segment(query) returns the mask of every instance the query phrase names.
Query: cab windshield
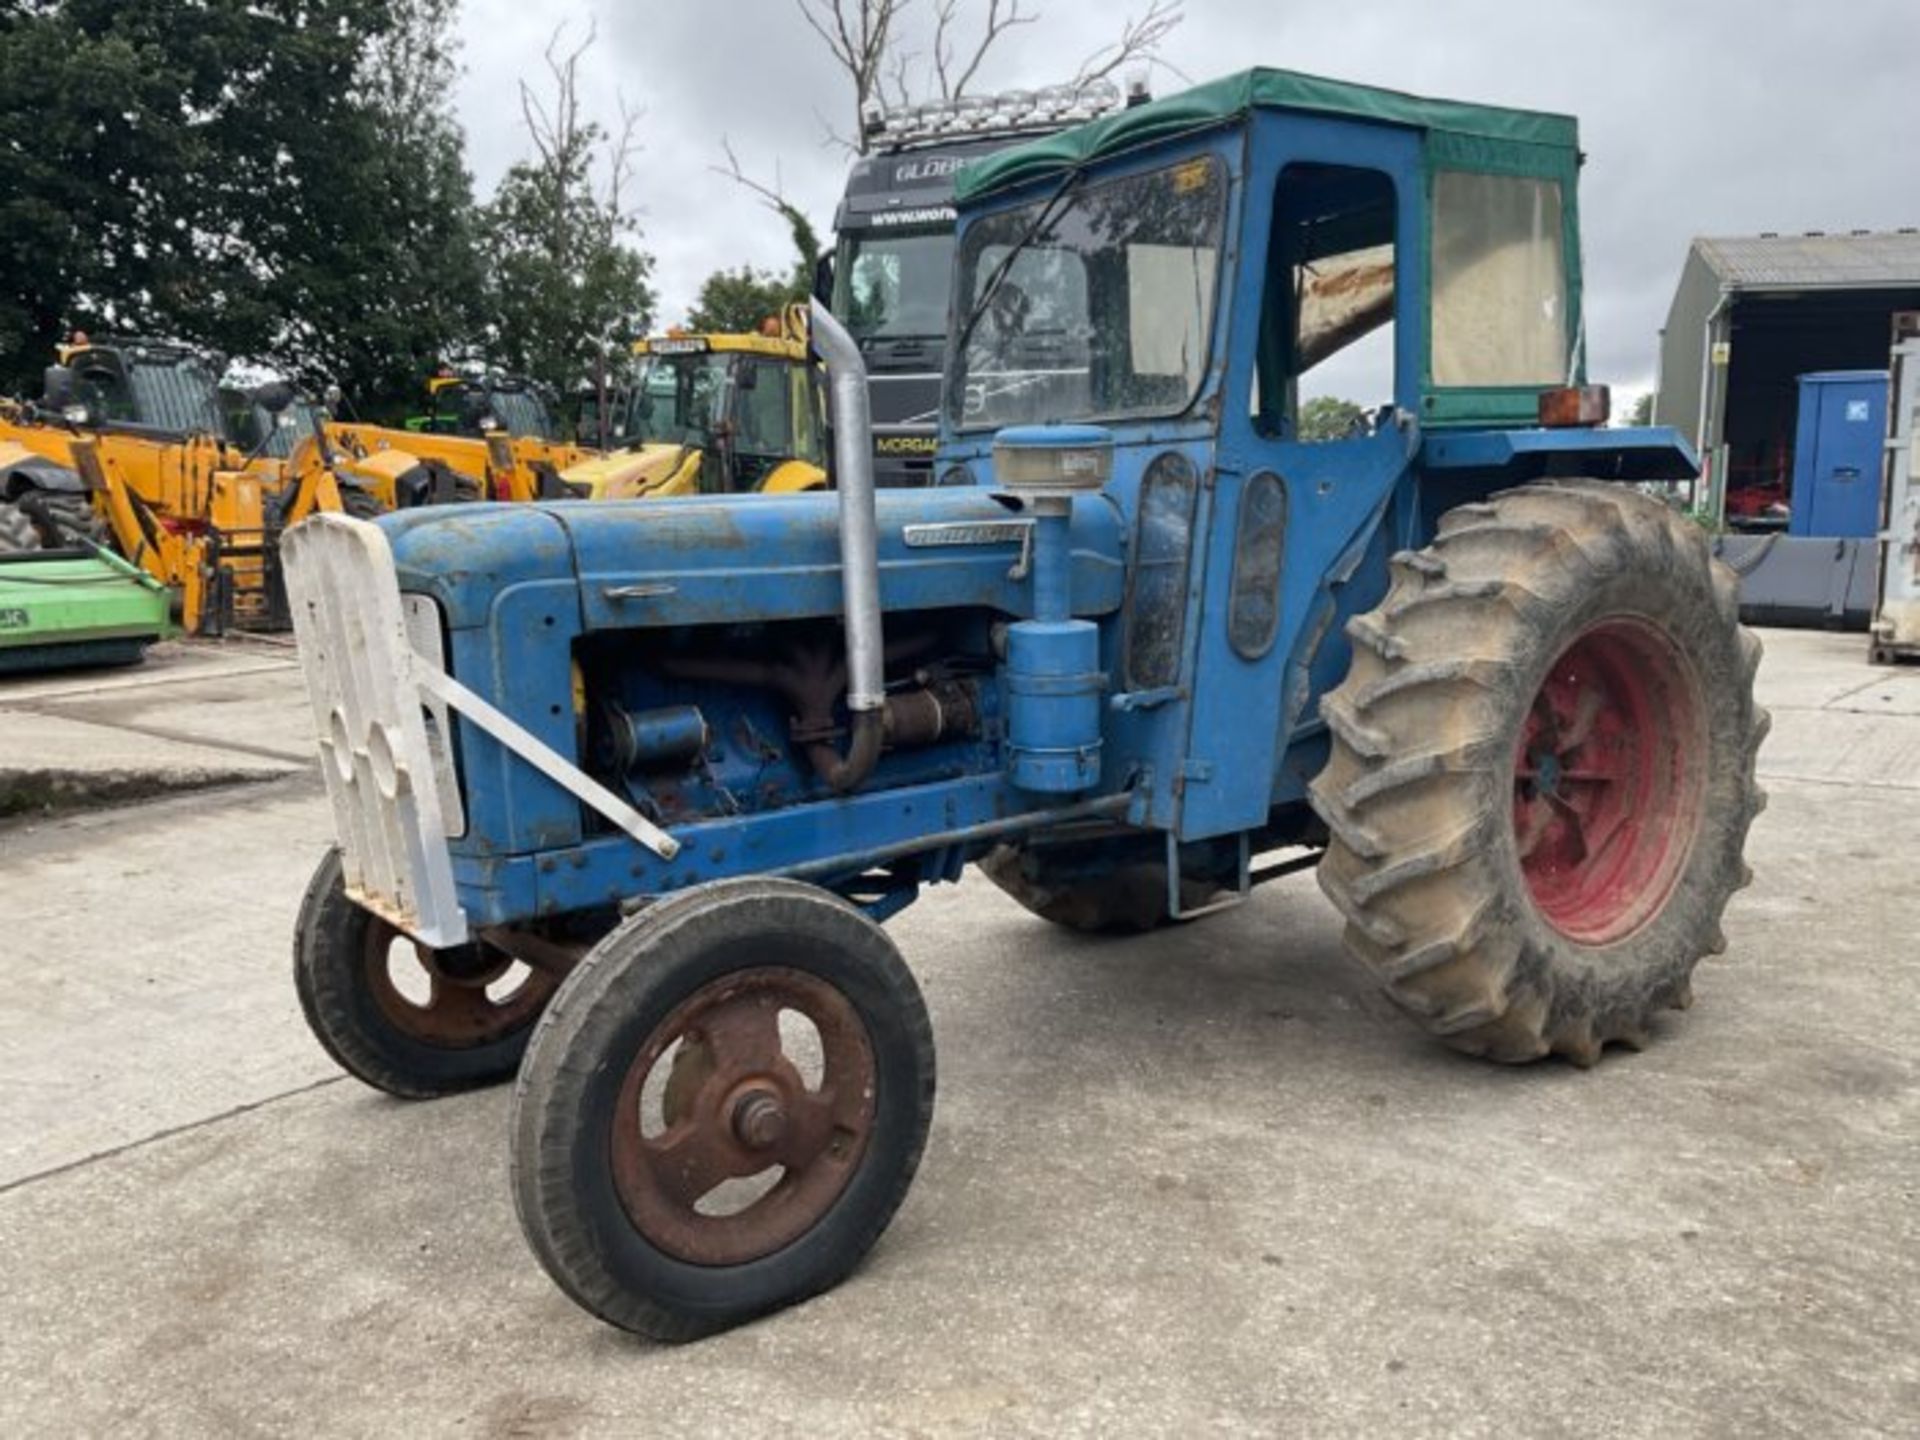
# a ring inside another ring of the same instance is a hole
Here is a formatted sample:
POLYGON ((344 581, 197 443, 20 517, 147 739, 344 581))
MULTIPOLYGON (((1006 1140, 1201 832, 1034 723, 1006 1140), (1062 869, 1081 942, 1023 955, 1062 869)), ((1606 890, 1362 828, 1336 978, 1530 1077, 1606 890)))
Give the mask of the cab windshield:
POLYGON ((949 228, 934 232, 908 233, 886 230, 854 233, 847 242, 837 273, 834 309, 857 340, 939 339, 946 331, 954 236, 949 228))
POLYGON ((960 242, 957 326, 947 403, 951 422, 965 430, 1068 420, 1170 415, 1186 410, 1198 392, 1208 358, 1226 194, 1225 174, 1217 159, 1203 155, 1156 171, 1063 190, 1023 207, 986 216, 969 226, 960 242))
POLYGON ((716 420, 723 418, 728 384, 728 355, 702 350, 694 353, 648 354, 638 358, 625 432, 628 443, 665 443, 705 447, 716 420))
POLYGON ((487 397, 491 412, 504 430, 512 436, 553 439, 553 426, 545 404, 535 392, 523 389, 496 389, 487 397))

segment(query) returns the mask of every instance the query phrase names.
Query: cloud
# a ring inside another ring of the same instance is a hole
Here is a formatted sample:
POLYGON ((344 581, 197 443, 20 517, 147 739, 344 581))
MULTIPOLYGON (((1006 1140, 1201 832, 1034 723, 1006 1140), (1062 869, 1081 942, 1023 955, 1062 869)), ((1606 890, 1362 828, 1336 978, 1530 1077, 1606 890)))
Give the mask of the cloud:
MULTIPOLYGON (((1596 376, 1629 387, 1651 382, 1657 336, 1690 239, 1694 234, 1883 228, 1920 223, 1920 191, 1910 149, 1914 7, 1911 0, 1852 0, 1844 6, 1762 6, 1735 0, 1616 0, 1608 5, 1558 6, 1531 0, 1371 0, 1364 8, 1267 0, 1191 0, 1165 55, 1196 82, 1260 63, 1435 95, 1576 113, 1589 158, 1582 189, 1590 349, 1596 376)), ((790 264, 786 231, 755 199, 712 171, 726 136, 755 175, 779 175, 787 194, 826 230, 845 174, 846 155, 824 142, 824 121, 849 125, 849 88, 789 0, 639 0, 594 4, 538 0, 466 0, 461 24, 466 68, 455 100, 483 192, 523 150, 515 83, 538 72, 541 50, 555 25, 599 28, 585 83, 588 103, 610 117, 617 90, 646 107, 637 183, 667 320, 680 317, 706 274, 721 266, 790 264)), ((1107 0, 1041 0, 1042 23, 1014 32, 981 73, 985 90, 1056 82, 1116 31, 1120 10, 1107 0)), ((1164 70, 1153 79, 1161 95, 1184 85, 1164 70)))

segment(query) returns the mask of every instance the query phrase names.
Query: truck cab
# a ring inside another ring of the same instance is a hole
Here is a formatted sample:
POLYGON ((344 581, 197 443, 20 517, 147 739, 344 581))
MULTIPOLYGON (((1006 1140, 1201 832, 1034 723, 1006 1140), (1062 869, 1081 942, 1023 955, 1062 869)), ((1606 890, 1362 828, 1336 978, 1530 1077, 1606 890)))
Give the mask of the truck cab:
POLYGON ((835 218, 836 242, 829 291, 819 296, 859 341, 871 383, 876 481, 883 487, 932 485, 949 302, 952 295, 956 178, 966 167, 1000 151, 1105 113, 1120 103, 1119 91, 1106 81, 1080 88, 1058 87, 919 106, 878 120, 869 132, 871 152, 856 159, 835 218))

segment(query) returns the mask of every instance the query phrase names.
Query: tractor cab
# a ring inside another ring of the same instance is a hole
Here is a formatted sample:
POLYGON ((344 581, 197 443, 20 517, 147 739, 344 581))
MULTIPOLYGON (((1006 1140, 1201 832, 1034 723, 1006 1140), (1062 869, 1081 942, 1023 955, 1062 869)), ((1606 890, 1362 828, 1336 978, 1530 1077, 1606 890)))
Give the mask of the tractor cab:
POLYGON ((443 374, 428 380, 428 412, 405 421, 409 430, 482 439, 496 434, 556 441, 561 437, 543 388, 537 382, 523 377, 488 375, 478 377, 443 374))
POLYGON ((754 333, 696 335, 676 331, 635 344, 635 362, 611 453, 567 470, 562 477, 569 485, 586 486, 595 498, 657 497, 698 494, 785 493, 824 487, 822 397, 816 372, 808 358, 803 321, 791 317, 754 333))
POLYGON ((301 440, 311 435, 316 421, 326 421, 325 409, 309 397, 296 392, 278 409, 263 400, 262 387, 221 386, 219 390, 226 434, 248 457, 267 457, 283 461, 290 458, 301 440))
POLYGON ((1191 839, 1240 831, 1304 785, 1326 756, 1325 728, 1310 721, 1310 695, 1337 682, 1351 654, 1340 624, 1382 598, 1391 553, 1428 540, 1442 510, 1501 484, 1560 474, 1642 478, 1690 473, 1691 459, 1670 432, 1596 432, 1604 401, 1585 386, 1576 187, 1580 156, 1573 118, 1422 98, 1260 69, 993 156, 962 172, 954 322, 943 413, 942 482, 1019 488, 1008 467, 1079 465, 1127 515, 1135 560, 1126 613, 1106 655, 1127 737, 1150 773, 1148 815, 1191 839), (1271 794, 1245 779, 1271 771, 1271 794))
POLYGON ((57 348, 57 363, 46 371, 45 404, 86 429, 112 428, 170 436, 197 434, 225 437, 228 433, 219 382, 224 359, 182 344, 128 336, 97 344, 78 334, 73 342, 57 348))

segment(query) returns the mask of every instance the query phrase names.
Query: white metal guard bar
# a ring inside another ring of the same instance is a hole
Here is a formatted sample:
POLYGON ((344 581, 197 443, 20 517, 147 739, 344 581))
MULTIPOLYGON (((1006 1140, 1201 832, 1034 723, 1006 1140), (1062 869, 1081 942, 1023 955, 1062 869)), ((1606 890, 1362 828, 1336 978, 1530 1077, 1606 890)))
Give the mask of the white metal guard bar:
POLYGON ((663 859, 672 859, 681 849, 680 843, 522 726, 416 653, 412 664, 416 684, 456 710, 545 775, 663 859))

